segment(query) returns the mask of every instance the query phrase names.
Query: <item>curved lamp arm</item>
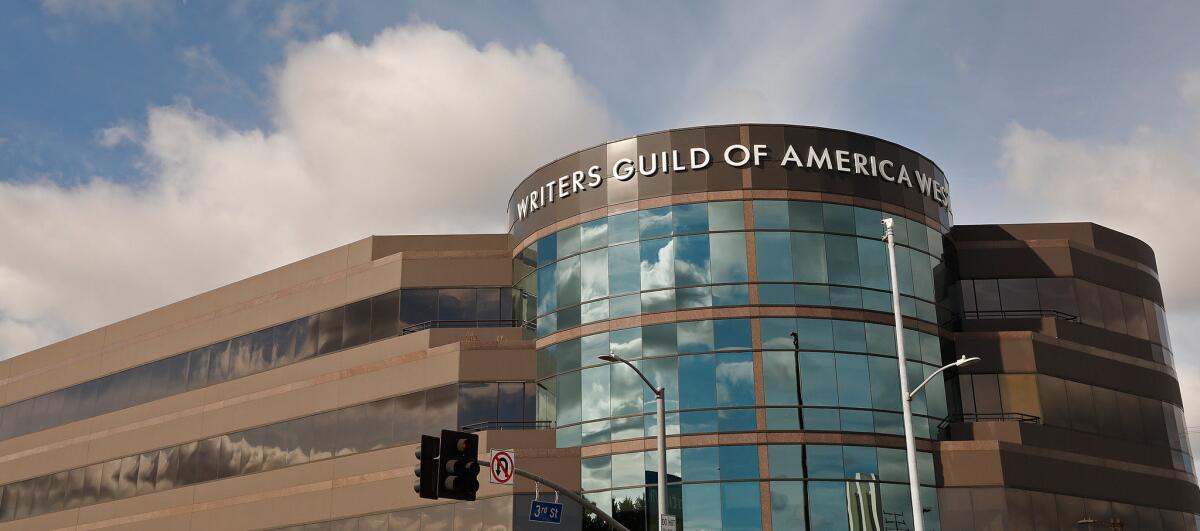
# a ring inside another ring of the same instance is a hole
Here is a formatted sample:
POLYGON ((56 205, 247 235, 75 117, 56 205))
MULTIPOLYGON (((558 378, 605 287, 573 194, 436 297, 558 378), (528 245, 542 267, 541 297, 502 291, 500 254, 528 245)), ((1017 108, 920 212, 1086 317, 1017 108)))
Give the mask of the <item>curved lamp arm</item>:
POLYGON ((664 389, 655 386, 645 375, 645 374, 629 361, 615 354, 609 353, 611 354, 599 356, 599 359, 608 362, 621 362, 633 369, 637 374, 654 393, 656 396, 660 396, 664 393, 664 389))
POLYGON ((906 400, 911 401, 918 392, 936 376, 947 369, 954 367, 958 367, 981 360, 977 357, 967 358, 964 354, 961 358, 952 363, 940 368, 930 375, 910 392, 905 396, 906 400))

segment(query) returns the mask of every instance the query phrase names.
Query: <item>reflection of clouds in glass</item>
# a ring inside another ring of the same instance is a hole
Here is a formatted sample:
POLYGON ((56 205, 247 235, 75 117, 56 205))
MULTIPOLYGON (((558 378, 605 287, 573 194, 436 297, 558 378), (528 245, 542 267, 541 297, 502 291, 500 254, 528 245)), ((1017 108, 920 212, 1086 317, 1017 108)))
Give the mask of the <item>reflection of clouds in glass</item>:
POLYGON ((608 309, 608 300, 604 300, 581 305, 581 323, 588 323, 600 320, 607 319, 609 314, 608 309))
POLYGON ((753 405, 753 363, 749 358, 742 361, 720 361, 716 368, 717 395, 718 405, 753 405), (744 395, 749 392, 749 403, 747 404, 744 395), (739 399, 743 403, 738 403, 739 399))
POLYGON ((713 344, 713 326, 712 321, 697 321, 688 323, 680 323, 677 327, 677 342, 681 351, 705 351, 710 350, 713 344))
MULTIPOLYGON (((657 251, 651 260, 648 260, 645 251, 653 247, 643 247, 642 259, 640 263, 641 284, 642 290, 659 288, 670 287, 674 279, 673 267, 674 249, 674 240, 662 240, 666 242, 657 251)), ((649 246, 658 245, 660 241, 642 242, 642 246, 649 246)))
POLYGON ((597 223, 587 223, 581 226, 581 248, 584 249, 601 246, 607 243, 607 223, 601 220, 597 223))
POLYGON ((743 233, 729 233, 727 234, 714 234, 710 236, 711 244, 711 273, 713 282, 739 282, 747 280, 746 251, 745 237, 743 233))
POLYGON ((641 232, 645 235, 663 235, 671 233, 672 218, 670 208, 662 208, 664 209, 645 210, 640 213, 639 220, 641 228, 641 232))
POLYGON ((581 255, 581 262, 582 300, 590 300, 608 295, 608 253, 606 248, 581 255))
POLYGON ((610 344, 610 348, 612 352, 623 357, 640 356, 642 348, 642 340, 640 336, 624 341, 617 341, 610 344))
POLYGON ((642 303, 646 311, 657 308, 669 308, 674 300, 674 290, 659 290, 661 291, 648 292, 642 293, 641 297, 642 303))
POLYGON ((707 235, 674 238, 677 246, 674 271, 675 279, 674 285, 679 286, 708 284, 709 280, 709 244, 707 235))

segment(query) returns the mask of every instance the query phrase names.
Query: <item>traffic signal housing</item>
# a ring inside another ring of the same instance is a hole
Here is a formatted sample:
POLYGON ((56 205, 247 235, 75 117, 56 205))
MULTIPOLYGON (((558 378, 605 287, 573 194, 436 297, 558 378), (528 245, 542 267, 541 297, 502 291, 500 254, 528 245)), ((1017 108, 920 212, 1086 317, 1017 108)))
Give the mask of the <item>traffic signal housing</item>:
POLYGON ((478 459, 478 434, 444 430, 441 433, 439 455, 440 464, 437 497, 468 501, 474 501, 480 485, 478 479, 479 470, 478 459))
POLYGON ((418 463, 414 470, 416 477, 414 484, 414 490, 421 498, 438 499, 438 486, 440 482, 439 473, 439 438, 422 434, 420 445, 415 453, 418 463))

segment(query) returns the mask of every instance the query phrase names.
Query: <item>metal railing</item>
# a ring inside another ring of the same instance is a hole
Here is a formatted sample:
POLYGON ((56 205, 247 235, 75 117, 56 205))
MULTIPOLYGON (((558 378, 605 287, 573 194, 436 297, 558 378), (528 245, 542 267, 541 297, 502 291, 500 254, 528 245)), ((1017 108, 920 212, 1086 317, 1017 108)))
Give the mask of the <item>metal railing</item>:
POLYGON ((960 319, 998 319, 1021 318, 1050 318, 1074 322, 1078 320, 1078 316, 1052 309, 1031 309, 1027 310, 978 310, 964 311, 957 315, 960 319))
POLYGON ((940 421, 937 427, 939 432, 943 432, 948 428, 950 424, 959 423, 990 422, 1016 422, 1036 424, 1042 424, 1041 418, 1037 416, 1018 412, 1000 412, 998 413, 974 413, 951 415, 944 418, 940 421))
POLYGON ((494 430, 500 431, 509 430, 527 430, 548 429, 553 428, 553 422, 545 420, 538 420, 536 421, 487 421, 469 424, 462 426, 460 430, 466 432, 476 432, 494 430))
POLYGON ((434 328, 505 328, 509 327, 535 330, 536 326, 533 322, 516 319, 477 319, 475 320, 432 320, 405 326, 401 330, 399 335, 403 335, 434 328))

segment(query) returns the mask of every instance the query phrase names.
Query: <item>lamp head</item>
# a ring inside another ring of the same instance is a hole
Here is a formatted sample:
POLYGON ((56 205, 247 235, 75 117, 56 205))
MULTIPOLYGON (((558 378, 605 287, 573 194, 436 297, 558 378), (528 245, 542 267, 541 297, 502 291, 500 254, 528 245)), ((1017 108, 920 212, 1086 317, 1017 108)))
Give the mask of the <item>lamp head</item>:
POLYGON ((981 361, 979 357, 971 357, 969 358, 964 355, 957 360, 956 360, 954 364, 957 368, 977 361, 981 361))
POLYGON ((616 362, 621 361, 620 357, 613 354, 599 355, 599 359, 604 361, 611 362, 616 362))

